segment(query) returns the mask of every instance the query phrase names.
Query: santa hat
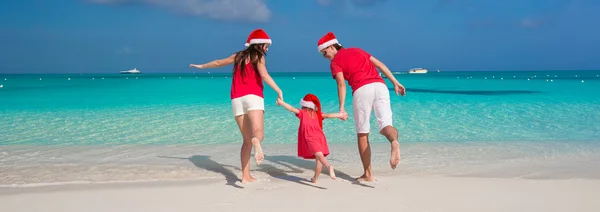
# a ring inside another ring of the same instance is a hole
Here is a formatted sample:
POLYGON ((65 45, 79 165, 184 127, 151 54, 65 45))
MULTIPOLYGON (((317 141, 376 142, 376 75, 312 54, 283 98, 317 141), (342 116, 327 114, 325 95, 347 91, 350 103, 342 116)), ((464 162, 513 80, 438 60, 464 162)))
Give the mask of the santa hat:
POLYGON ((338 41, 335 36, 332 32, 328 32, 328 33, 319 39, 318 44, 318 51, 320 52, 324 49, 334 44, 337 44, 341 45, 338 41))
POLYGON ((247 47, 251 45, 252 44, 270 44, 273 42, 272 41, 269 37, 265 31, 259 28, 260 29, 256 29, 249 34, 251 35, 249 35, 245 45, 247 47))
POLYGON ((303 108, 304 107, 310 108, 316 111, 319 122, 320 127, 322 128, 322 119, 323 121, 322 114, 321 105, 319 100, 316 95, 312 94, 307 94, 302 100, 301 98, 300 104, 303 108))

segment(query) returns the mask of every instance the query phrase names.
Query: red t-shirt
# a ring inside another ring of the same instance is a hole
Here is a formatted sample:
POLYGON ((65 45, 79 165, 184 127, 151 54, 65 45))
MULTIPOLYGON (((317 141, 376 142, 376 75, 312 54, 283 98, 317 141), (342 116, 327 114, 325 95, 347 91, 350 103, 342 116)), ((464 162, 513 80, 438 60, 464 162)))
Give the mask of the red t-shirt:
POLYGON ((256 71, 251 63, 247 63, 244 68, 244 75, 242 76, 239 66, 233 75, 231 89, 230 94, 230 98, 233 99, 244 96, 249 94, 253 94, 258 96, 264 98, 263 91, 264 86, 262 81, 262 77, 260 75, 257 70, 256 71))
POLYGON ((370 60, 371 55, 360 48, 345 48, 338 51, 334 58, 331 61, 330 66, 331 72, 334 78, 337 73, 342 72, 344 77, 348 82, 352 89, 352 94, 359 88, 364 85, 376 82, 385 83, 383 79, 379 74, 375 66, 370 60))

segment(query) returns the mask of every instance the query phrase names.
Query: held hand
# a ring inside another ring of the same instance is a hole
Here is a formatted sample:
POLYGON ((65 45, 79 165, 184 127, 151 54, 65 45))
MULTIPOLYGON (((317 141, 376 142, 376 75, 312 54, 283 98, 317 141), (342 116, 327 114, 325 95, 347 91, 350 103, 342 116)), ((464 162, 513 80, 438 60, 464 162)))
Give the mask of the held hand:
POLYGON ((339 118, 344 121, 346 121, 348 118, 349 117, 347 113, 342 113, 344 114, 340 113, 340 117, 339 118))
POLYGON ((396 95, 397 95, 401 94, 399 95, 405 96, 406 92, 405 88, 404 87, 404 86, 399 83, 396 84, 394 84, 394 88, 396 95))
POLYGON ((340 115, 340 119, 346 121, 348 119, 348 115, 344 109, 342 109, 342 111, 341 109, 339 113, 340 115))
POLYGON ((279 106, 281 106, 283 102, 284 101, 280 98, 279 97, 276 101, 276 104, 279 106))

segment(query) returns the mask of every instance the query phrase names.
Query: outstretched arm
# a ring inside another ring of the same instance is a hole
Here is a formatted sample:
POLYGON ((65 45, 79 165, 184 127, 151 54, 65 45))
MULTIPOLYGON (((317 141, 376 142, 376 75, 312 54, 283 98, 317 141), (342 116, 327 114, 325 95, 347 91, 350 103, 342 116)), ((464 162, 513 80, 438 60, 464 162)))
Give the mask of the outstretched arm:
POLYGON ((261 77, 272 89, 278 93, 278 98, 283 100, 282 92, 280 89, 271 77, 267 71, 266 66, 266 62, 264 56, 259 62, 257 66, 258 70, 259 73, 261 77))
POLYGON ((234 61, 236 54, 232 54, 232 55, 226 58, 221 59, 212 61, 204 64, 199 65, 195 64, 190 64, 190 68, 196 68, 200 69, 209 68, 216 68, 232 64, 234 61))
POLYGON ((298 109, 292 106, 285 102, 281 99, 278 99, 277 101, 277 105, 279 105, 283 107, 289 111, 294 113, 297 114, 300 112, 298 109))
POLYGON ((328 114, 323 114, 322 117, 325 118, 345 118, 345 116, 349 116, 347 114, 337 113, 330 113, 328 114))
POLYGON ((392 73, 384 63, 375 58, 376 57, 371 56, 370 59, 370 60, 386 77, 391 81, 394 86, 394 89, 397 95, 400 94, 403 96, 405 95, 405 89, 397 80, 392 73))

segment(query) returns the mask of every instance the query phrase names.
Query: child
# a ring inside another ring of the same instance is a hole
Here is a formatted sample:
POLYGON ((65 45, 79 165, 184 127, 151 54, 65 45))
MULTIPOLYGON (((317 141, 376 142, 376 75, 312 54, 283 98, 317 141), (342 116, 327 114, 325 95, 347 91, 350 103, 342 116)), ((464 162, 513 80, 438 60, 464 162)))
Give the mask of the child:
POLYGON ((307 94, 300 102, 301 108, 300 110, 286 103, 280 99, 277 100, 277 104, 294 113, 300 120, 298 131, 298 156, 307 159, 315 159, 316 163, 315 174, 311 181, 316 183, 323 164, 329 171, 330 176, 333 180, 336 178, 333 167, 327 161, 325 157, 329 155, 329 150, 323 130, 322 125, 322 120, 325 118, 341 118, 344 116, 338 113, 332 114, 323 114, 321 108, 319 99, 314 94, 307 94))

